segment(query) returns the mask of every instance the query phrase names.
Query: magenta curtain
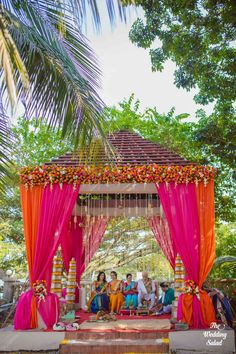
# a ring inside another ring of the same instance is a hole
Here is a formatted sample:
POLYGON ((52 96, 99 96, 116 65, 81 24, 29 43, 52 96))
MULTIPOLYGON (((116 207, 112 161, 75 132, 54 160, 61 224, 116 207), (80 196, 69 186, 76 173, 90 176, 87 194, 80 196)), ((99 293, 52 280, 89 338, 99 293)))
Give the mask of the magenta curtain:
POLYGON ((85 217, 76 217, 76 222, 72 215, 70 222, 67 232, 63 234, 61 241, 61 246, 64 263, 65 267, 68 272, 69 268, 70 259, 75 258, 76 262, 76 276, 77 282, 79 285, 81 275, 83 272, 84 258, 83 235, 84 228, 80 226, 84 224, 85 217))
POLYGON ((62 252, 65 266, 68 271, 70 261, 73 256, 76 261, 76 272, 77 282, 79 285, 81 276, 85 270, 87 265, 89 264, 100 245, 108 223, 109 218, 104 216, 97 216, 93 217, 88 216, 84 217, 71 217, 71 221, 67 233, 64 233, 61 242, 62 252))
MULTIPOLYGON (((53 257, 58 247, 61 237, 67 230, 69 221, 79 190, 79 186, 75 189, 72 185, 64 184, 60 189, 60 185, 53 185, 52 189, 47 185, 43 191, 37 236, 34 259, 32 281, 41 280, 46 280, 48 294, 45 300, 37 304, 37 307, 40 314, 47 327, 52 327, 55 322, 57 321, 59 313, 59 301, 57 295, 50 293, 51 278, 52 270, 52 263, 53 257)), ((31 310, 31 305, 33 293, 31 289, 20 296, 14 320, 14 325, 15 329, 29 329, 31 310)))
POLYGON ((176 249, 172 239, 170 235, 168 224, 168 223, 165 216, 157 215, 152 217, 148 218, 149 225, 156 239, 156 240, 168 261, 173 269, 175 268, 176 249))
POLYGON ((108 217, 104 216, 97 216, 89 217, 89 215, 86 219, 85 225, 86 225, 84 233, 84 254, 85 252, 84 261, 84 269, 85 269, 92 259, 95 253, 101 244, 102 238, 105 232, 109 219, 108 217))
MULTIPOLYGON (((161 183, 160 186, 156 185, 157 191, 161 201, 168 223, 171 236, 177 252, 179 253, 185 267, 188 276, 187 279, 194 280, 198 285, 199 279, 199 263, 200 241, 200 228, 198 216, 198 209, 195 186, 193 183, 185 184, 180 184, 174 185, 174 183, 161 183)), ((202 328, 206 326, 202 318, 201 311, 200 302, 194 294, 193 305, 193 328, 202 328)), ((181 305, 179 301, 179 306, 181 305)))

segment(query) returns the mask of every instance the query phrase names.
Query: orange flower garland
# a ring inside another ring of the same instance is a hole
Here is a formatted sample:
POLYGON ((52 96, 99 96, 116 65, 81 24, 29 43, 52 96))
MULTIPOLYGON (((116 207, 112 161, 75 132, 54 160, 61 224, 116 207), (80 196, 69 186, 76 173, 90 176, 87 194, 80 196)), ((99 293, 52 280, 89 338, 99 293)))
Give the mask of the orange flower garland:
POLYGON ((189 295, 196 295, 200 301, 199 289, 198 286, 195 282, 194 280, 189 280, 185 281, 185 283, 184 292, 189 295))
POLYGON ((205 185, 212 179, 214 178, 215 168, 208 166, 193 165, 181 166, 168 166, 152 164, 154 165, 134 166, 89 166, 67 167, 54 165, 50 166, 23 167, 20 172, 20 183, 28 187, 43 185, 44 186, 58 183, 61 185, 64 183, 76 185, 81 184, 94 184, 117 183, 165 183, 173 182, 177 184, 186 183, 195 183, 197 186, 199 182, 204 182, 205 185))
POLYGON ((39 307, 40 303, 42 300, 45 301, 45 297, 47 296, 47 288, 46 290, 47 282, 44 280, 35 280, 37 281, 33 283, 33 292, 35 297, 38 298, 38 305, 39 307))

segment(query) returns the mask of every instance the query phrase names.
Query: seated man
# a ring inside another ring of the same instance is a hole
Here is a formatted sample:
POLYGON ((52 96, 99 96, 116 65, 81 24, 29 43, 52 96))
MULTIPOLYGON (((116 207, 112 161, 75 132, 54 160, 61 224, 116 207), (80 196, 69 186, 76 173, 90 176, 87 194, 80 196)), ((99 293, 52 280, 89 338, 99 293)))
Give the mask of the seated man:
POLYGON ((138 306, 141 307, 142 305, 142 300, 151 301, 149 308, 151 308, 154 306, 155 302, 155 297, 156 287, 155 282, 151 280, 148 276, 147 272, 143 272, 142 275, 142 279, 138 281, 138 306))
POLYGON ((172 302, 175 298, 174 291, 166 282, 159 283, 162 290, 162 295, 158 301, 158 304, 156 310, 157 310, 156 315, 171 313, 172 306, 172 302))

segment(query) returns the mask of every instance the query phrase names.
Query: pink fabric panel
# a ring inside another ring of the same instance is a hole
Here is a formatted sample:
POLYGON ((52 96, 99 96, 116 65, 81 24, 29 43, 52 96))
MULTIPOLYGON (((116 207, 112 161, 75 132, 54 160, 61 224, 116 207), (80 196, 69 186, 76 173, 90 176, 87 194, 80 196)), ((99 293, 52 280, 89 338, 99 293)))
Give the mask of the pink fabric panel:
POLYGON ((31 309, 31 302, 33 294, 31 289, 29 291, 22 293, 18 301, 14 318, 14 329, 19 330, 25 330, 30 329, 31 309))
POLYGON ((92 259, 94 255, 99 247, 101 243, 103 235, 104 235, 109 218, 104 216, 97 216, 95 217, 87 217, 85 223, 86 225, 84 233, 84 241, 85 255, 85 259, 84 261, 85 263, 83 271, 84 271, 86 267, 92 259))
POLYGON ((76 223, 73 216, 72 216, 67 232, 63 234, 61 241, 61 245, 64 263, 65 267, 68 272, 69 268, 69 264, 70 260, 74 257, 76 261, 76 269, 77 283, 79 284, 83 266, 84 262, 84 254, 83 237, 83 233, 84 229, 79 225, 84 224, 84 217, 77 217, 76 223))
POLYGON ((39 305, 38 304, 38 309, 47 327, 48 328, 52 328, 54 324, 58 321, 60 314, 60 306, 59 299, 57 295, 52 293, 49 293, 47 296, 46 301, 41 301, 39 305))
MULTIPOLYGON (((67 230, 71 214, 78 194, 79 188, 74 189, 72 185, 64 184, 61 189, 59 185, 54 185, 52 191, 48 185, 43 192, 41 206, 37 240, 36 245, 36 251, 34 263, 33 280, 42 279, 47 281, 48 293, 51 285, 52 265, 53 258, 58 247, 61 237, 67 230)), ((50 325, 51 323, 55 323, 55 315, 57 311, 58 304, 54 294, 49 293, 44 304, 39 306, 39 311, 46 325, 50 325)))
MULTIPOLYGON (((193 279, 198 285, 199 279, 199 263, 200 241, 200 228, 198 216, 198 210, 195 186, 193 183, 187 184, 178 184, 175 186, 173 182, 168 184, 162 183, 158 186, 156 185, 158 194, 160 198, 168 223, 171 235, 176 248, 177 253, 179 253, 185 268, 188 275, 187 279, 193 279)), ((202 317, 201 312, 200 302, 196 296, 193 296, 193 328, 205 328, 205 324, 202 317)), ((182 296, 179 297, 178 304, 178 319, 182 319, 182 296)))
POLYGON ((61 189, 59 184, 54 185, 52 191, 48 185, 44 190, 42 198, 40 216, 36 246, 36 252, 34 262, 34 272, 33 280, 42 279, 46 280, 48 285, 48 290, 50 289, 52 268, 52 261, 59 244, 61 237, 67 230, 72 211, 79 191, 79 186, 75 190, 72 185, 64 184, 61 189))
POLYGON ((103 235, 104 235, 109 218, 102 216, 91 217, 88 216, 84 217, 77 217, 76 223, 73 216, 71 220, 67 233, 64 234, 61 241, 62 252, 66 269, 68 271, 70 259, 74 257, 76 261, 77 282, 79 285, 81 276, 85 270, 87 266, 92 259, 95 253, 99 247, 101 243, 103 235), (83 227, 80 225, 83 224, 83 227))
POLYGON ((177 320, 179 321, 181 320, 183 316, 182 309, 182 300, 183 294, 180 294, 180 295, 178 299, 177 315, 177 320))
POLYGON ((174 244, 170 235, 169 229, 167 221, 165 217, 161 217, 159 215, 148 218, 149 225, 159 245, 165 256, 170 263, 171 267, 174 269, 175 265, 176 251, 174 244))
MULTIPOLYGON (((46 280, 48 293, 45 299, 45 302, 42 302, 37 306, 43 320, 48 327, 51 327, 57 320, 59 312, 58 299, 57 295, 50 293, 52 266, 52 261, 62 236, 67 231, 69 221, 79 190, 79 186, 75 189, 70 185, 64 184, 61 189, 59 185, 54 185, 51 191, 50 186, 46 186, 43 192, 40 213, 36 245, 35 250, 34 262, 32 278, 33 282, 37 280, 46 280)), ((31 309, 32 289, 26 293, 22 294, 18 302, 14 322, 15 329, 30 329, 30 317, 31 309)))
POLYGON ((169 183, 167 186, 164 182, 157 186, 157 191, 161 201, 168 223, 172 239, 177 252, 179 253, 189 277, 191 279, 198 283, 199 277, 199 257, 200 229, 198 217, 198 212, 195 185, 191 183, 187 185, 183 184, 177 184, 175 187, 174 183, 169 183))

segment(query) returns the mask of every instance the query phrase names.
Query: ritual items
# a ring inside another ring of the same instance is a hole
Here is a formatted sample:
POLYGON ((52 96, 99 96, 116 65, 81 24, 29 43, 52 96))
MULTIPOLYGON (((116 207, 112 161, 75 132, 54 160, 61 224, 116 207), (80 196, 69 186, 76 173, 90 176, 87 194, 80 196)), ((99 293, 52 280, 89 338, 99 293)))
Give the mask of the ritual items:
POLYGON ((59 323, 55 323, 53 326, 53 330, 56 331, 65 331, 66 326, 65 323, 61 322, 57 322, 59 323))

